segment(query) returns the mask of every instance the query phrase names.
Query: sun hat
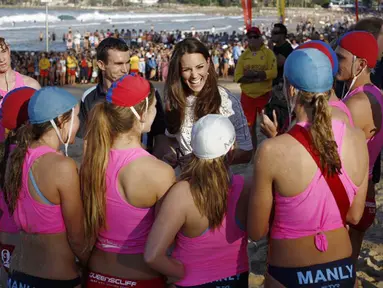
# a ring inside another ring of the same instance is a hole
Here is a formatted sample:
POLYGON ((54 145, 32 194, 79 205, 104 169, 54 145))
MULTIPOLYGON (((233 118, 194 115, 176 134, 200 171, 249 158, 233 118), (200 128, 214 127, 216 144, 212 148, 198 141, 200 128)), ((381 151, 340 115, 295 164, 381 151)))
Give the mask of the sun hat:
POLYGON ((29 87, 23 86, 10 91, 5 96, 2 103, 1 111, 2 123, 3 127, 9 130, 15 129, 19 127, 23 124, 27 122, 28 118, 28 105, 29 101, 32 96, 37 90, 29 87))
POLYGON ((78 103, 77 99, 70 93, 65 90, 61 88, 53 87, 47 87, 41 89, 34 93, 29 102, 28 107, 29 120, 31 124, 39 124, 47 122, 54 119, 75 107, 78 103))
POLYGON ((235 129, 229 118, 218 114, 208 114, 197 121, 193 126, 191 136, 191 145, 193 153, 197 158, 204 159, 212 159, 217 158, 226 154, 234 144, 236 137, 235 129))
POLYGON ((284 75, 290 83, 291 85, 300 90, 308 92, 320 93, 330 91, 333 85, 333 72, 331 63, 328 57, 323 53, 317 49, 307 48, 295 50, 287 57, 284 67, 284 75))
POLYGON ((262 34, 259 28, 257 27, 252 27, 248 29, 246 35, 253 34, 257 34, 255 35, 261 36, 262 34))

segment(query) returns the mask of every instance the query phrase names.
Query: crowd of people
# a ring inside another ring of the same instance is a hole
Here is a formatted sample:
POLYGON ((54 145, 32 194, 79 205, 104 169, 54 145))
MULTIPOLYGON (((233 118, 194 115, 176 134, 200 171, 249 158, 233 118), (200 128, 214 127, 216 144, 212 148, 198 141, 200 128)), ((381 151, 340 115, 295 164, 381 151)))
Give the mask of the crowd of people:
MULTIPOLYGON (((8 287, 196 287, 200 288, 227 287, 231 288, 248 287, 249 264, 247 245, 249 239, 255 243, 268 239, 269 247, 264 287, 355 287, 357 262, 365 231, 372 225, 375 215, 375 184, 380 180, 380 170, 373 167, 383 146, 383 97, 382 93, 383 19, 366 17, 340 37, 333 47, 321 40, 307 41, 294 48, 287 40, 287 29, 282 23, 273 25, 270 42, 265 41, 261 28, 249 27, 244 38, 246 48, 234 62, 234 80, 239 83, 242 91, 241 100, 219 85, 212 48, 195 37, 185 37, 171 48, 163 98, 138 68, 126 41, 117 37, 108 37, 100 41, 93 56, 98 70, 97 84, 85 92, 80 102, 66 90, 56 87, 40 87, 37 81, 12 69, 10 46, 0 37, 0 82, 1 108, 0 207, 1 283, 8 287), (74 143, 76 136, 85 140, 83 157, 79 171, 74 160, 68 157, 68 146, 74 143), (232 173, 231 165, 250 162, 255 171, 248 178, 232 173), (258 116, 263 133, 270 138, 258 144, 255 130, 258 116)), ((155 48, 148 46, 148 53, 154 53, 155 48)), ((71 83, 73 74, 67 65, 71 83)), ((43 62, 51 62, 44 55, 43 62)))
MULTIPOLYGON (((130 61, 132 71, 137 71, 142 76, 152 81, 165 81, 168 75, 169 63, 175 44, 188 37, 194 37, 207 45, 217 74, 221 77, 226 78, 234 75, 235 67, 240 55, 244 52, 247 46, 246 28, 242 34, 234 31, 230 34, 225 32, 216 33, 214 26, 211 31, 198 32, 193 26, 190 32, 183 32, 178 30, 171 32, 162 31, 156 32, 153 26, 150 31, 124 29, 120 30, 116 29, 112 32, 110 29, 91 32, 86 32, 82 34, 77 30, 73 33, 71 28, 62 36, 68 51, 62 52, 34 52, 28 51, 20 52, 12 51, 12 68, 22 74, 27 75, 37 80, 41 86, 60 86, 76 84, 98 83, 98 68, 96 56, 96 48, 103 39, 111 37, 123 39, 130 48, 130 61)), ((287 40, 294 49, 302 43, 312 40, 320 40, 329 43, 340 36, 351 26, 352 22, 347 16, 333 24, 329 19, 319 29, 308 19, 297 24, 296 33, 287 33, 287 40)), ((262 34, 262 38, 269 47, 273 47, 272 36, 273 24, 269 26, 262 24, 259 28, 262 34)))

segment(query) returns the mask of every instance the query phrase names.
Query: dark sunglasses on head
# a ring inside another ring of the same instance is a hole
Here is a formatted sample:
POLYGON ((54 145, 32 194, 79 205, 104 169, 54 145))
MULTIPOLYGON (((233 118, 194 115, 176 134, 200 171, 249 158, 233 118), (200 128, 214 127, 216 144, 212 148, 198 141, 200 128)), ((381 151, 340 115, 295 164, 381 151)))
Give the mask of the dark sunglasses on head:
POLYGON ((272 35, 280 35, 285 33, 278 31, 272 31, 272 35))
POLYGON ((260 37, 260 35, 250 35, 249 34, 248 39, 259 39, 260 37))

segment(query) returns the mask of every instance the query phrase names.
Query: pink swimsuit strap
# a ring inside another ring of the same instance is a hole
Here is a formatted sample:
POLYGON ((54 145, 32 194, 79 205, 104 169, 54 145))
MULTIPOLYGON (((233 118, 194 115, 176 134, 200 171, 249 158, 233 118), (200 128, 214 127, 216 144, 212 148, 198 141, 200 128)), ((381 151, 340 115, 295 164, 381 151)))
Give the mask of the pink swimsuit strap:
POLYGON ((347 116, 349 121, 350 126, 353 127, 354 127, 354 123, 352 118, 351 113, 347 106, 346 105, 342 100, 337 100, 339 101, 330 101, 328 102, 331 107, 335 107, 339 109, 344 112, 347 116))

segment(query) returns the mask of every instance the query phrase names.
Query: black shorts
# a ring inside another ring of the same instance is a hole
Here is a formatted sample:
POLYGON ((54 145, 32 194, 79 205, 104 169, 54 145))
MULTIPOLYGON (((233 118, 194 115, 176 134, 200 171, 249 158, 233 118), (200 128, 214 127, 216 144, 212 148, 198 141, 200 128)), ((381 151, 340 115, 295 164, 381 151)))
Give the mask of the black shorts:
POLYGON ((356 273, 351 257, 327 263, 297 268, 286 268, 271 266, 268 267, 268 273, 276 280, 286 287, 291 288, 301 287, 320 288, 353 288, 356 280, 356 273))
MULTIPOLYGON (((208 283, 195 286, 186 286, 189 288, 247 288, 248 286, 248 279, 249 273, 245 272, 238 275, 232 276, 208 283)), ((184 287, 182 286, 175 286, 178 287, 184 287)))
POLYGON ((18 271, 14 271, 9 274, 8 283, 8 287, 23 287, 46 288, 73 288, 81 284, 81 278, 79 277, 72 280, 55 280, 42 278, 28 275, 18 271))

